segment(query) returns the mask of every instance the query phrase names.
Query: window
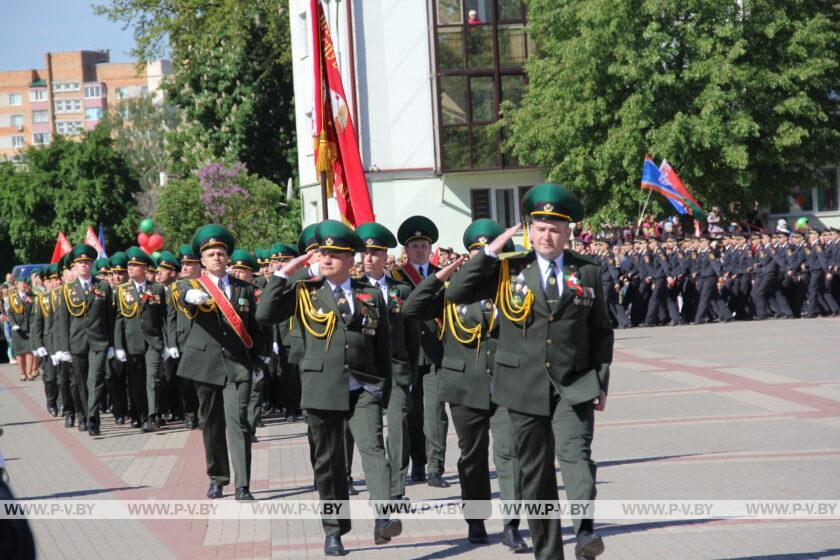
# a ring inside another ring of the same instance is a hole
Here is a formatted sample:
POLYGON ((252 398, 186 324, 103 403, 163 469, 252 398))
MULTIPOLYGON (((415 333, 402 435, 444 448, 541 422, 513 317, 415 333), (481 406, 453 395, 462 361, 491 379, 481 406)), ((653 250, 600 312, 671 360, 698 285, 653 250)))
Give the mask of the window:
POLYGON ((9 94, 9 105, 12 106, 18 106, 22 105, 22 94, 16 93, 12 93, 14 94, 9 94))
POLYGON ((37 90, 30 90, 29 94, 29 98, 31 102, 46 101, 47 99, 47 91, 44 89, 39 89, 37 90))
POLYGON ((19 148, 24 147, 24 136, 20 135, 15 135, 17 136, 12 136, 12 147, 15 148, 19 148))
POLYGON ((92 107, 85 109, 85 119, 90 121, 97 120, 101 120, 103 112, 101 107, 92 107))
POLYGON ((38 145, 44 145, 50 143, 50 133, 33 133, 33 144, 38 145))
POLYGON ((128 97, 128 88, 126 87, 117 87, 115 90, 115 94, 117 99, 124 99, 128 97))
POLYGON ((101 98, 102 96, 103 90, 102 86, 85 86, 84 91, 84 98, 101 98))
POLYGON ((490 189, 473 189, 471 192, 471 202, 472 220, 474 221, 483 218, 491 218, 490 203, 490 189))
POLYGON ((22 128, 24 124, 24 119, 23 115, 17 114, 19 115, 11 115, 10 120, 10 126, 16 128, 22 128))
POLYGON ((60 92, 79 91, 81 85, 77 82, 53 82, 53 92, 60 92))
POLYGON ((510 227, 520 221, 520 201, 531 186, 521 186, 517 187, 505 187, 474 189, 470 190, 472 219, 490 218, 495 220, 504 227, 510 227))
POLYGON ((816 188, 816 193, 817 211, 838 211, 838 199, 837 168, 835 167, 820 169, 821 176, 816 188))
POLYGON ((64 113, 81 112, 81 99, 61 99, 55 101, 55 113, 64 113))
POLYGON ((149 93, 148 86, 142 85, 144 86, 140 86, 140 96, 144 97, 148 95, 149 93))
POLYGON ((524 65, 531 49, 525 30, 525 8, 521 0, 435 0, 435 32, 438 103, 438 116, 440 127, 441 164, 444 171, 462 171, 478 169, 494 169, 521 166, 514 158, 501 153, 502 135, 493 125, 499 120, 502 102, 509 101, 515 105, 520 103, 525 91, 526 83, 524 65))
POLYGON ((796 186, 793 190, 791 197, 791 203, 794 210, 801 211, 813 211, 813 195, 811 187, 802 187, 796 186))
POLYGON ((56 124, 56 132, 60 134, 65 134, 70 135, 77 134, 82 127, 82 121, 57 121, 56 124))
POLYGON ((32 118, 32 123, 49 123, 49 112, 46 110, 39 110, 31 112, 32 118))

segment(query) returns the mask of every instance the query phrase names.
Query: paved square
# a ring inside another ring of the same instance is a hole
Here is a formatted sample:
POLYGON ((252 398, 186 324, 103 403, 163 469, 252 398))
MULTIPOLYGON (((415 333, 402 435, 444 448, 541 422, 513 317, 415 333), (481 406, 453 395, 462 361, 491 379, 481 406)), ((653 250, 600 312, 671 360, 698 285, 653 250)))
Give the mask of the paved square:
MULTIPOLYGON (((598 463, 599 499, 840 499, 840 319, 818 319, 617 331, 616 353, 607 410, 597 416, 593 454, 598 463)), ((145 436, 104 416, 101 436, 92 439, 46 414, 42 381, 20 383, 12 365, 0 367, 0 447, 7 460, 12 489, 18 498, 119 499, 201 499, 207 489, 201 433, 172 426, 145 436)), ((297 558, 322 558, 323 537, 318 521, 280 520, 263 521, 154 520, 150 521, 32 521, 40 559, 297 558)), ((840 558, 840 521, 677 521, 598 522, 595 527, 606 540, 605 559, 663 558, 686 559, 776 559, 840 558)), ((351 558, 513 558, 500 543, 501 522, 490 522, 491 545, 473 548, 465 542, 466 524, 447 521, 405 522, 403 534, 384 547, 373 546, 371 521, 358 521, 343 540, 351 558)), ((279 423, 270 417, 253 451, 252 490, 257 499, 315 499, 304 425, 279 423)), ((448 439, 446 476, 454 485, 446 490, 411 484, 407 491, 411 498, 457 498, 457 444, 453 430, 448 439)), ((575 558, 571 522, 567 522, 566 557, 575 558)), ((354 461, 354 479, 363 481, 358 455, 354 461)), ((368 499, 361 483, 358 500, 368 499)))

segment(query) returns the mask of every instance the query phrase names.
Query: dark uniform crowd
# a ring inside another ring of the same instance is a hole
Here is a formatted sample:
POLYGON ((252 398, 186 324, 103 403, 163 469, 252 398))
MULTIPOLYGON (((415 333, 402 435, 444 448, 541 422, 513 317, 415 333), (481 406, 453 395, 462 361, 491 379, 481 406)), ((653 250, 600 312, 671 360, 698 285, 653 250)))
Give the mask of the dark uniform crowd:
MULTIPOLYGON (((511 239, 520 232, 485 219, 472 223, 462 235, 466 255, 440 268, 430 262, 439 231, 428 217, 410 216, 394 233, 373 221, 353 229, 333 219, 305 227, 294 244, 279 242, 267 249, 243 250, 224 226, 211 224, 198 229, 190 243, 154 259, 135 246, 104 259, 83 243, 26 282, 22 278, 6 301, 16 353, 39 358, 49 414, 65 417, 65 426, 99 436, 105 414, 120 428, 153 432, 172 424, 202 431, 211 499, 220 498, 232 481, 236 500, 250 501, 251 447, 264 417, 306 422, 315 484, 321 500, 344 500, 358 492, 350 476, 354 448, 358 450, 370 499, 394 502, 405 498, 407 481, 445 488, 451 484, 444 476, 449 418, 455 427, 460 455, 456 468, 464 500, 490 501, 490 442, 502 500, 558 500, 555 460, 559 462, 569 500, 595 500, 597 464, 590 458, 595 414, 606 406, 613 341, 610 313, 618 324, 700 321, 745 313, 793 315, 803 306, 812 315, 833 300, 824 282, 835 256, 820 244, 801 247, 768 241, 750 248, 744 239, 730 239, 720 256, 707 239, 651 241, 628 248, 595 243, 592 256, 568 249, 571 223, 583 219, 581 202, 559 185, 535 185, 522 200, 532 250, 515 251, 511 239), (403 246, 405 262, 390 263, 388 250, 403 246)), ((563 542, 559 518, 528 518, 536 558, 563 558, 563 542)), ((591 517, 575 519, 575 558, 593 559, 605 550, 591 517)), ((325 555, 345 555, 341 537, 350 530, 350 520, 324 516, 325 555)), ((401 533, 401 521, 378 509, 373 540, 382 545, 401 533)), ((519 531, 519 514, 503 520, 503 542, 513 553, 531 550, 519 531)), ((488 543, 484 514, 466 518, 469 543, 488 543)))
POLYGON ((596 239, 585 246, 584 251, 600 261, 601 279, 611 319, 617 327, 699 324, 719 321, 806 318, 840 314, 837 300, 840 295, 840 281, 836 278, 840 265, 840 230, 831 228, 821 231, 813 228, 797 232, 753 233, 737 232, 712 236, 681 238, 665 235, 660 238, 638 238, 631 242, 596 239))

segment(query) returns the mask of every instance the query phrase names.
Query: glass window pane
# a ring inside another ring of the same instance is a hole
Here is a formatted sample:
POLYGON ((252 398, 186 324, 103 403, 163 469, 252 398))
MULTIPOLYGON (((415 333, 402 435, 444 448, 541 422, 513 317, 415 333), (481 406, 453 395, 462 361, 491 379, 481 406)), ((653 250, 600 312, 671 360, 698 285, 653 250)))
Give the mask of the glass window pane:
POLYGON ((514 222, 514 214, 513 193, 513 189, 495 189, 496 215, 496 221, 505 228, 511 227, 514 222))
POLYGON ((817 187, 817 211, 834 211, 838 210, 838 189, 836 179, 836 168, 832 167, 830 168, 825 168, 821 170, 822 176, 821 180, 817 187))
POLYGON ((470 169, 469 160, 468 127, 443 127, 443 165, 444 169, 470 169))
POLYGON ((511 24, 498 26, 499 60, 500 67, 504 68, 509 67, 519 67, 525 64, 526 58, 526 46, 524 25, 520 24, 511 24))
POLYGON ((490 189, 471 189, 471 205, 472 221, 483 218, 492 218, 490 210, 490 189))
POLYGON ((474 77, 470 79, 471 87, 471 99, 472 121, 496 121, 493 78, 489 76, 485 77, 474 77))
POLYGON ((467 122, 466 91, 466 76, 441 76, 441 95, 440 106, 443 120, 443 124, 464 124, 467 122))
POLYGON ((477 25, 483 23, 493 23, 493 0, 466 0, 465 5, 466 23, 469 25, 477 25))
POLYGON ((494 168, 499 167, 498 139, 498 135, 496 131, 492 130, 490 126, 474 126, 472 129, 472 151, 474 164, 473 168, 494 168))
POLYGON ((493 60, 492 26, 478 25, 466 27, 467 53, 468 64, 469 68, 492 68, 493 60))
POLYGON ((463 32, 461 28, 438 28, 439 67, 441 70, 458 69, 464 68, 464 59, 462 39, 463 37, 463 32))
POLYGON ((813 211, 813 204, 812 189, 809 187, 798 187, 794 187, 793 192, 791 197, 794 208, 803 211, 813 211))
POLYGON ((515 106, 519 106, 525 93, 525 83, 523 75, 501 75, 501 101, 511 101, 515 106))
POLYGON ((437 0, 438 25, 449 24, 458 24, 462 23, 461 12, 461 0, 437 0))
POLYGON ((498 0, 498 12, 499 20, 522 20, 522 9, 520 0, 498 0))

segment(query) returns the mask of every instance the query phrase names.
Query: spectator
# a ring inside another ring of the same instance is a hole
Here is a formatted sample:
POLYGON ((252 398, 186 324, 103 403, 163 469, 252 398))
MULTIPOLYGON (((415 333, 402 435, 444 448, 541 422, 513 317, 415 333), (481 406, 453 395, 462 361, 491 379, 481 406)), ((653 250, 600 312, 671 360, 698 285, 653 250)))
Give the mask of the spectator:
POLYGON ((478 18, 477 11, 473 9, 468 11, 468 19, 467 24, 470 25, 478 25, 482 23, 482 21, 478 18))

